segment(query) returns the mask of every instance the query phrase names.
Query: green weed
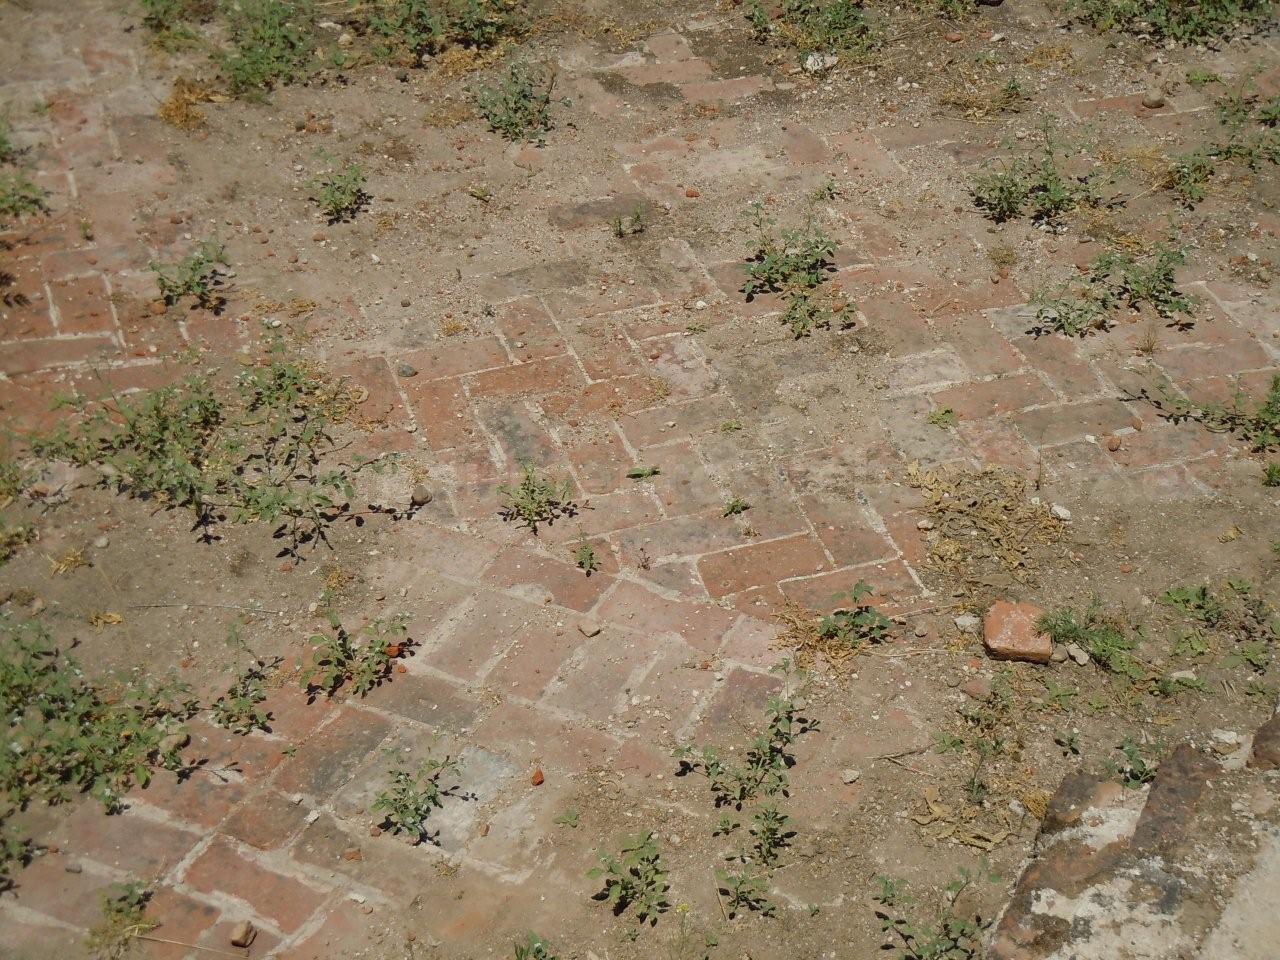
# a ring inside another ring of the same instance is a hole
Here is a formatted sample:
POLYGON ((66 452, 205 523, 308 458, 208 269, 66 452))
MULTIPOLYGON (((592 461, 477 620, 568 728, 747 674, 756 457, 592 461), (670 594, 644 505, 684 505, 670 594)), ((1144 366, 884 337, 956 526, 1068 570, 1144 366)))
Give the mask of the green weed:
POLYGON ((773 916, 777 908, 767 897, 768 883, 765 878, 746 870, 735 872, 716 869, 715 875, 718 886, 718 892, 724 895, 724 903, 728 916, 732 919, 744 910, 759 913, 764 916, 773 916))
POLYGON ((172 306, 188 296, 194 298, 198 306, 207 309, 218 309, 224 301, 219 291, 225 279, 225 272, 222 268, 229 266, 222 243, 212 240, 203 240, 194 250, 175 264, 163 264, 153 261, 148 266, 155 274, 159 292, 166 304, 172 306))
POLYGON ((1164 185, 1175 194, 1184 207, 1192 208, 1206 197, 1205 186, 1213 176, 1217 157, 1212 153, 1201 150, 1172 157, 1164 178, 1164 185))
POLYGON ((294 82, 306 74, 315 46, 309 30, 314 12, 310 0, 238 0, 224 7, 227 32, 233 48, 221 57, 221 66, 231 92, 234 96, 257 97, 279 86, 294 82))
POLYGON ((329 169, 311 183, 314 194, 311 198, 318 206, 329 224, 351 221, 367 205, 372 196, 365 190, 367 177, 362 168, 354 162, 341 166, 330 161, 329 169))
POLYGON ((808 335, 815 329, 837 323, 843 328, 854 323, 853 307, 843 297, 820 289, 829 274, 835 270, 833 259, 837 246, 811 216, 802 228, 774 233, 775 220, 765 213, 763 205, 755 202, 750 209, 757 238, 754 252, 744 264, 747 278, 740 290, 749 301, 761 293, 782 293, 787 300, 782 319, 798 339, 808 335))
POLYGON ((591 869, 587 875, 593 879, 604 878, 604 889, 594 898, 608 902, 617 916, 634 905, 637 920, 642 923, 656 924, 659 915, 668 909, 667 893, 669 888, 666 872, 653 833, 641 833, 625 838, 617 856, 603 852, 598 854, 599 866, 591 869))
POLYGON ((732 497, 726 503, 722 512, 722 517, 728 517, 740 515, 750 509, 751 504, 743 498, 737 497, 732 497))
POLYGON ((1157 764, 1143 753, 1142 748, 1127 736, 1117 748, 1124 758, 1123 762, 1115 762, 1109 761, 1107 765, 1112 774, 1118 776, 1125 787, 1135 789, 1154 780, 1157 768, 1157 764))
MULTIPOLYGON (((429 817, 434 810, 442 808, 444 797, 458 795, 459 786, 441 787, 441 780, 446 776, 458 777, 462 769, 460 761, 446 756, 442 761, 430 757, 413 769, 409 769, 399 762, 390 770, 388 787, 377 795, 370 808, 375 812, 384 814, 380 826, 394 834, 409 834, 417 844, 424 839, 433 840, 427 829, 429 817)), ((388 752, 395 758, 395 751, 388 752)))
POLYGON ((48 212, 48 192, 34 183, 24 169, 0 170, 0 219, 20 219, 31 215, 48 212))
POLYGON ((947 429, 955 427, 958 419, 954 410, 949 407, 937 409, 931 412, 925 420, 930 424, 942 428, 947 429))
POLYGON ((261 707, 267 698, 266 685, 282 662, 280 658, 264 658, 252 653, 234 625, 228 630, 227 643, 236 650, 248 655, 251 661, 250 665, 238 675, 225 693, 216 700, 210 708, 213 722, 237 734, 247 734, 254 730, 270 732, 271 713, 261 707))
POLYGON ((19 621, 0 613, 0 707, 7 726, 6 749, 0 752, 0 787, 9 803, 20 809, 37 800, 52 804, 68 801, 74 794, 87 793, 112 812, 120 809, 123 797, 134 784, 146 786, 155 767, 177 771, 185 768, 180 753, 187 740, 183 724, 197 711, 195 701, 186 698, 187 688, 178 682, 139 675, 105 690, 91 682, 74 660, 54 647, 46 628, 34 621, 19 621))
POLYGON ((494 47, 504 39, 519 35, 528 25, 521 13, 519 0, 389 0, 378 6, 367 22, 370 33, 383 38, 388 45, 388 52, 402 51, 410 54, 415 62, 421 62, 424 55, 434 55, 454 46, 483 50, 494 47))
POLYGON ((1064 214, 1083 204, 1095 202, 1096 196, 1089 178, 1068 178, 1059 170, 1055 141, 1046 134, 1046 144, 1038 163, 1020 157, 1000 170, 977 176, 971 190, 976 206, 985 212, 989 219, 999 223, 1027 214, 1037 223, 1050 226, 1056 225, 1064 214))
POLYGON ((1222 623, 1226 616, 1226 608, 1222 602, 1214 596, 1206 584, 1194 587, 1179 587, 1168 590, 1161 597, 1161 602, 1178 609, 1186 615, 1211 628, 1222 623))
POLYGON ((327 541, 326 530, 340 518, 358 516, 349 507, 355 475, 367 468, 379 473, 385 465, 378 462, 330 463, 337 446, 331 435, 332 425, 343 409, 343 395, 305 367, 276 357, 265 366, 241 372, 229 390, 204 375, 129 398, 112 397, 89 412, 81 399, 68 401, 86 413, 77 424, 64 423, 51 433, 30 438, 36 455, 98 467, 103 482, 132 497, 152 500, 165 507, 190 509, 196 516, 196 525, 207 532, 219 521, 276 523, 272 536, 283 541, 280 556, 296 556, 304 545, 327 541))
POLYGON ((1104 616, 1100 605, 1096 602, 1080 612, 1067 608, 1063 608, 1044 615, 1037 621, 1036 628, 1047 635, 1057 644, 1077 643, 1094 662, 1108 671, 1136 682, 1146 678, 1147 672, 1131 654, 1136 645, 1115 622, 1104 616))
POLYGON ((955 909, 958 898, 974 881, 976 875, 962 869, 957 877, 945 886, 939 899, 932 909, 925 908, 925 919, 912 919, 907 911, 917 903, 907 892, 907 882, 883 876, 876 878, 879 888, 873 899, 880 907, 874 911, 886 939, 884 949, 896 952, 897 960, 975 960, 982 956, 981 936, 989 923, 976 914, 959 915, 955 909))
POLYGON ((549 943, 530 931, 525 940, 516 942, 514 946, 514 960, 559 960, 558 956, 553 951, 549 943))
POLYGON ((790 828, 791 817, 778 810, 775 803, 764 804, 755 812, 749 831, 751 839, 750 856, 742 858, 753 860, 767 867, 776 865, 781 850, 788 846, 788 840, 795 834, 790 828))
POLYGON ((863 602, 863 598, 873 593, 872 587, 860 579, 849 592, 835 595, 832 601, 847 604, 846 608, 838 609, 822 618, 818 626, 819 636, 824 640, 855 651, 867 643, 876 644, 887 638, 892 626, 891 621, 873 607, 863 602))
POLYGON ((882 42, 882 29, 868 14, 863 5, 855 0, 784 0, 776 15, 771 15, 759 0, 751 0, 746 7, 746 16, 758 40, 775 42, 796 49, 803 59, 815 54, 846 57, 855 60, 864 58, 879 47, 882 42))
POLYGON ((1205 70, 1201 68, 1192 68, 1186 71, 1185 78, 1187 83, 1193 88, 1199 90, 1212 83, 1222 83, 1222 77, 1213 71, 1205 70))
POLYGON ((1242 392, 1237 393, 1229 404, 1208 403, 1197 404, 1183 398, 1167 395, 1162 398, 1153 398, 1144 390, 1135 397, 1147 400, 1173 422, 1194 421, 1202 424, 1212 431, 1233 434, 1248 444, 1254 453, 1266 453, 1280 447, 1280 376, 1275 376, 1267 393, 1257 404, 1251 404, 1242 392))
POLYGON ((1116 0, 1068 0, 1066 8, 1070 14, 1100 31, 1119 30, 1147 36, 1154 41, 1172 40, 1182 43, 1197 43, 1216 38, 1222 38, 1261 22, 1271 14, 1272 0, 1116 0))
POLYGON ((408 651, 410 643, 407 639, 407 616, 399 615, 386 620, 374 619, 353 636, 345 629, 334 615, 330 613, 331 632, 314 634, 308 639, 312 646, 311 661, 301 672, 300 682, 311 698, 322 694, 331 698, 348 683, 352 692, 362 697, 390 677, 393 661, 408 651))
POLYGON ((600 563, 591 544, 583 543, 575 550, 574 557, 576 566, 588 576, 600 570, 600 563))
POLYGON ((130 953, 135 939, 160 926, 158 922, 147 919, 144 914, 151 896, 149 890, 137 883, 115 885, 112 891, 101 896, 100 906, 101 920, 91 928, 85 941, 85 947, 96 960, 121 960, 130 953))
POLYGON ((568 107, 571 102, 566 98, 555 98, 553 94, 556 80, 556 71, 535 71, 520 63, 513 63, 497 85, 480 88, 475 95, 475 103, 493 131, 513 142, 524 141, 542 145, 553 124, 551 109, 557 105, 568 107))
POLYGON ((629 469, 625 475, 628 479, 637 480, 645 480, 661 475, 661 469, 655 466, 641 466, 629 469))
POLYGON ((1264 466, 1263 485, 1267 487, 1274 488, 1280 487, 1280 462, 1269 462, 1264 466))
POLYGON ((644 232, 646 225, 642 208, 636 207, 629 218, 625 219, 619 214, 610 221, 611 230, 615 238, 622 239, 644 232))
POLYGON ((517 486, 499 485, 498 492, 505 502, 500 514, 505 521, 519 521, 536 535, 539 524, 552 525, 556 519, 575 516, 578 508, 572 499, 572 483, 568 480, 558 483, 539 473, 532 463, 526 462, 523 466, 523 477, 517 486))
POLYGON ((731 806, 738 811, 759 796, 786 796, 789 782, 788 771, 795 761, 790 751, 797 737, 815 728, 814 724, 802 716, 800 704, 792 698, 770 696, 767 702, 764 729, 756 734, 743 754, 741 765, 727 760, 714 746, 703 746, 699 751, 687 745, 677 748, 672 755, 680 761, 678 777, 696 773, 706 777, 717 807, 731 806))

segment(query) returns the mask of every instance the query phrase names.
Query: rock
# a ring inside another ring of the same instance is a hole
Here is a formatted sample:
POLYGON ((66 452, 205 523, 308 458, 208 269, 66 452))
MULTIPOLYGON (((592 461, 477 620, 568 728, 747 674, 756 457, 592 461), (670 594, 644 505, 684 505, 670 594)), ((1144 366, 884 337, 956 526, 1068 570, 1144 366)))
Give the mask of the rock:
POLYGON ((64 866, 64 871, 73 874, 80 874, 83 869, 81 864, 76 861, 69 861, 64 866))
POLYGON ((160 316, 165 314, 167 310, 167 305, 165 301, 161 299, 150 301, 149 306, 149 312, 155 316, 160 316))
POLYGON ((831 54, 826 54, 815 52, 809 54, 803 63, 803 67, 806 72, 813 73, 819 73, 834 67, 839 61, 839 57, 831 54))
POLYGON ((430 503, 433 499, 433 495, 430 490, 424 485, 420 484, 414 486, 411 492, 411 504, 415 507, 420 507, 430 503))
POLYGON ((355 847, 345 848, 342 854, 342 859, 349 862, 357 862, 363 860, 362 854, 359 848, 355 847))
POLYGON ((1158 89, 1150 89, 1145 92, 1141 102, 1143 107, 1149 109, 1158 109, 1164 107, 1166 103, 1165 95, 1158 89))
POLYGON ((1280 713, 1262 725, 1255 733, 1248 766, 1255 769, 1268 770, 1280 769, 1280 713))
POLYGON ((956 616, 953 620, 955 627, 963 633, 976 633, 981 623, 978 617, 972 614, 967 613, 956 616))
POLYGON ((602 626, 597 621, 591 620, 585 620, 578 623, 577 628, 582 635, 589 638, 599 635, 602 631, 602 626))
POLYGON ((994 692, 991 680, 985 677, 974 677, 962 684, 959 689, 968 696, 977 701, 984 702, 990 700, 994 692))
POLYGON ((232 946, 243 948, 250 946, 256 937, 257 931, 255 927, 251 922, 246 920, 238 924, 232 931, 230 935, 229 941, 232 946))
POLYGON ((1056 663, 1061 663, 1066 661, 1069 655, 1065 647, 1059 646, 1056 645, 1051 656, 1051 662, 1056 663))
POLYGON ((531 776, 531 780, 530 781, 533 786, 541 786, 545 781, 545 777, 541 768, 535 768, 531 776))
POLYGON ((95 549, 106 549, 109 545, 109 539, 105 536, 99 536, 92 542, 95 549))
POLYGON ((1051 515, 1057 519, 1066 522, 1071 521, 1072 517, 1071 511, 1062 505, 1056 504, 1052 504, 1050 510, 1051 515))
POLYGON ((1090 660, 1089 654, 1075 642, 1071 642, 1065 645, 1066 653, 1077 665, 1084 666, 1088 664, 1090 660))
POLYGON ((842 771, 841 776, 842 783, 849 785, 858 781, 862 775, 860 770, 849 768, 842 771))
POLYGON ((1114 452, 1120 450, 1122 445, 1121 437, 1110 435, 1106 441, 1106 446, 1108 450, 1114 452))
POLYGON ((418 375, 418 370, 410 364, 401 362, 397 365, 396 370, 397 375, 403 378, 410 378, 418 375))
POLYGON ((963 35, 958 32, 950 32, 945 35, 945 39, 949 42, 956 43, 963 41, 963 35))
MULTIPOLYGON (((977 0, 978 5, 987 6, 991 6, 993 7, 1002 5, 1003 0, 977 0)), ((991 38, 994 40, 1001 36, 997 34, 991 38)))
POLYGON ((988 610, 983 626, 984 644, 989 654, 995 658, 1048 664, 1052 656, 1053 646, 1050 637, 1036 629, 1036 623, 1044 613, 1043 609, 1030 604, 998 601, 988 610))
POLYGON ((689 186, 685 191, 685 196, 690 199, 699 198, 701 195, 699 190, 689 186))
POLYGON ((914 628, 914 635, 918 638, 922 638, 927 637, 929 633, 929 626, 923 622, 918 622, 914 628))
POLYGON ((1195 683, 1197 676, 1194 670, 1187 669, 1174 672, 1170 674, 1170 679, 1175 681, 1195 683))
POLYGON ((54 502, 60 502, 66 499, 69 493, 78 488, 89 486, 92 482, 92 471, 64 461, 52 461, 45 466, 39 479, 26 488, 30 498, 54 502))
POLYGON ((922 531, 928 531, 934 529, 935 525, 933 521, 927 518, 917 521, 916 528, 922 531))

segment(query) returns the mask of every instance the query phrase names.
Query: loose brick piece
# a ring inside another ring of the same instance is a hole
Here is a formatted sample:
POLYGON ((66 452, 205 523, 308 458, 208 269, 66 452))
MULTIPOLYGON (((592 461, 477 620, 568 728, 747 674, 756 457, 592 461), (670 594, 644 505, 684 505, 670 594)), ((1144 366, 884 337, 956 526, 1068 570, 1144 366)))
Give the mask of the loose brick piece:
POLYGON ((999 659, 1018 660, 1039 663, 1048 663, 1052 654, 1052 642, 1050 637, 1037 629, 1036 623, 1044 613, 1043 609, 1030 604, 998 601, 988 610, 984 623, 984 645, 991 655, 999 659))

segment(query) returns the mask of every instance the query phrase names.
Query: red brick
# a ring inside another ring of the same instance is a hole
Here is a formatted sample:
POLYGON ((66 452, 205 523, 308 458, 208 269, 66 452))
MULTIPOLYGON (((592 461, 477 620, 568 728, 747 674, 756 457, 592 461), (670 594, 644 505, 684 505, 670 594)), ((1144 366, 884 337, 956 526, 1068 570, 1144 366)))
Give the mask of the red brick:
POLYGON ((199 891, 232 897, 248 904, 257 915, 270 921, 286 932, 297 930, 325 901, 324 893, 293 878, 277 872, 247 858, 226 839, 219 837, 187 868, 183 878, 186 884, 199 891))
POLYGON ((299 792, 321 800, 331 794, 349 779, 355 770, 391 731, 391 724, 378 716, 348 707, 341 707, 333 720, 307 739, 279 770, 274 786, 284 794, 299 792))
MULTIPOLYGON (((802 500, 802 505, 822 543, 831 554, 837 566, 846 566, 891 558, 896 552, 885 537, 871 528, 868 518, 857 505, 807 495, 802 500)), ((749 520, 753 520, 754 509, 747 515, 749 520)))
POLYGON ((577 366, 569 357, 553 357, 471 375, 468 377, 472 394, 478 397, 494 397, 555 392, 564 389, 567 384, 583 384, 585 380, 577 366))
POLYGON ((86 362, 93 359, 107 359, 118 351, 114 341, 107 337, 92 336, 86 337, 30 340, 0 344, 0 373, 11 375, 27 373, 54 367, 86 362))
POLYGON ((402 382, 420 432, 433 450, 447 449, 472 442, 478 434, 478 428, 471 413, 464 388, 459 380, 422 381, 414 378, 402 382))
POLYGON ((1015 374, 1010 376, 988 381, 980 381, 949 388, 932 395, 933 402, 940 408, 951 408, 962 419, 976 420, 1020 410, 1033 405, 1052 403, 1055 399, 1053 394, 1035 374, 1015 374))
POLYGON ((454 626, 449 635, 421 657, 430 665, 454 677, 469 681, 481 679, 495 662, 521 637, 536 630, 546 628, 553 615, 537 606, 495 593, 485 593, 478 596, 472 607, 454 626))
POLYGON ((722 517, 723 508, 716 508, 705 512, 656 522, 630 528, 619 533, 614 538, 619 545, 624 563, 636 568, 646 561, 651 562, 678 557, 689 557, 741 545, 743 541, 742 533, 734 520, 722 517))
POLYGON ((1179 384, 1215 376, 1232 375, 1245 371, 1263 369, 1275 366, 1275 362, 1270 356, 1255 340, 1245 339, 1209 347, 1190 346, 1159 351, 1155 361, 1179 384))
POLYGON ((723 506, 726 500, 707 471, 692 444, 685 442, 661 447, 648 448, 637 452, 637 460, 643 467, 657 467, 661 472, 650 480, 630 481, 650 484, 669 516, 678 516, 723 506))
POLYGON ((514 588, 537 595, 544 592, 554 603, 580 611, 590 610, 613 581, 611 577, 597 573, 588 576, 573 563, 554 559, 526 551, 509 549, 500 556, 485 574, 486 581, 501 588, 514 588))
POLYGON ((613 738, 581 725, 569 723, 545 711, 510 700, 498 706, 472 730, 472 743, 503 755, 519 766, 532 767, 535 763, 543 767, 549 778, 553 771, 577 772, 602 765, 616 744, 613 738))
POLYGON ((396 381, 385 357, 365 357, 344 364, 336 368, 333 373, 346 379, 351 386, 363 388, 368 394, 365 400, 353 408, 353 419, 365 423, 403 425, 407 423, 396 381))
POLYGON ((255 794, 222 824, 221 831, 234 838, 257 848, 267 850, 285 847, 292 835, 303 827, 310 807, 304 803, 295 803, 291 799, 269 788, 255 794))
POLYGON ((699 721, 696 741, 736 743, 741 739, 744 727, 750 729, 762 721, 768 697, 780 692, 783 684, 779 676, 734 668, 728 672, 723 682, 717 685, 712 700, 699 721))
POLYGON ((200 902, 166 887, 161 887, 154 891, 144 913, 145 918, 160 925, 147 935, 178 942, 171 944, 142 940, 136 944, 140 955, 157 960, 184 960, 189 954, 189 947, 183 945, 197 942, 219 919, 220 911, 216 908, 200 902))
POLYGON ((1029 442, 1035 446, 1065 443, 1087 435, 1100 436, 1108 434, 1129 425, 1132 420, 1130 409, 1119 400, 1109 398, 1082 403, 1055 406, 1019 414, 1012 419, 1029 442))
POLYGON ((598 723, 606 723, 621 709, 632 688, 633 680, 642 675, 662 647, 662 639, 647 633, 624 632, 606 624, 597 637, 582 641, 582 654, 563 668, 558 679, 545 695, 544 702, 586 717, 598 723))
POLYGON ((987 610, 984 621, 984 645, 990 655, 998 659, 1016 660, 1038 663, 1048 663, 1054 649, 1050 636, 1039 631, 1036 624, 1045 611, 1041 608, 1030 604, 997 601, 987 610))
POLYGON ((418 721, 435 729, 458 733, 470 726, 479 712, 479 704, 467 696, 465 690, 441 678, 431 675, 419 675, 411 673, 397 674, 391 683, 385 684, 370 693, 366 701, 369 706, 418 721))
POLYGON ((569 522, 558 523, 554 526, 539 532, 544 542, 562 544, 574 541, 583 536, 595 536, 655 521, 660 515, 659 510, 651 495, 642 490, 628 489, 617 493, 595 496, 580 504, 580 512, 569 522))
POLYGON ((506 467, 512 471, 527 462, 542 467, 558 467, 563 459, 562 451, 548 430, 532 417, 525 406, 518 402, 502 402, 482 408, 478 417, 488 433, 496 439, 506 458, 506 467))
POLYGON ((698 563, 699 571, 711 595, 718 597, 757 586, 772 584, 791 577, 811 575, 829 569, 830 564, 820 544, 810 536, 798 536, 779 540, 756 544, 705 556, 698 563))
POLYGON ((660 596, 635 583, 620 580, 614 590, 596 612, 600 618, 618 623, 638 632, 651 635, 666 632, 677 632, 687 644, 708 653, 714 652, 719 646, 721 638, 737 619, 736 615, 711 604, 672 600, 660 596))
POLYGON ((51 837, 66 855, 77 858, 86 858, 126 873, 142 876, 156 876, 178 863, 199 841, 200 833, 157 822, 128 809, 119 814, 107 815, 97 802, 80 802, 72 814, 60 819, 51 837))
POLYGON ((631 309, 660 302, 662 298, 653 289, 638 283, 634 284, 623 283, 604 288, 596 285, 569 290, 551 291, 544 296, 544 300, 554 316, 566 322, 575 322, 580 319, 631 309))
POLYGON ((610 426, 591 437, 568 446, 567 453, 584 491, 589 494, 611 493, 633 483, 624 476, 634 464, 624 445, 610 426))
POLYGON ((111 334, 114 330, 114 322, 105 284, 101 275, 94 275, 50 282, 49 286, 60 334, 111 334))
POLYGON ((514 695, 528 699, 537 699, 569 656, 587 640, 572 623, 563 621, 558 623, 534 624, 520 631, 513 645, 507 649, 499 663, 485 676, 485 684, 504 695, 514 695))
POLYGON ((909 568, 901 559, 838 570, 812 577, 787 581, 781 585, 786 597, 810 609, 823 613, 829 612, 847 601, 834 599, 837 594, 845 594, 860 580, 867 582, 873 591, 866 600, 888 614, 895 614, 918 604, 919 588, 910 573, 909 568))
POLYGON ((401 378, 406 390, 410 390, 413 381, 420 379, 428 381, 452 377, 506 365, 511 361, 498 338, 493 336, 486 336, 471 340, 446 340, 424 349, 406 353, 396 359, 395 364, 407 363, 418 371, 415 377, 401 378))
POLYGON ((526 298, 502 305, 496 309, 496 323, 503 334, 517 362, 563 355, 568 351, 565 343, 546 308, 535 298, 526 298))

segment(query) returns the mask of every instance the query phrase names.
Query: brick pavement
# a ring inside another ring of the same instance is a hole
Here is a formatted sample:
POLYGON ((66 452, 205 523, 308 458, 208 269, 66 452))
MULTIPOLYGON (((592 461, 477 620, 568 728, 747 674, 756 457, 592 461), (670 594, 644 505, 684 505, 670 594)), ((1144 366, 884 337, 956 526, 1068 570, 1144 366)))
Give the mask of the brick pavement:
MULTIPOLYGON (((876 585, 879 602, 898 612, 930 607, 916 501, 898 478, 911 459, 1043 469, 1049 479, 1126 478, 1196 498, 1234 447, 1226 438, 1171 426, 1119 398, 1123 387, 1155 375, 1189 394, 1223 395, 1237 378, 1259 384, 1280 366, 1274 300, 1220 278, 1192 284, 1214 317, 1148 358, 1133 357, 1126 328, 1082 342, 1026 337, 1026 293, 1009 280, 957 281, 921 266, 908 241, 871 204, 845 198, 837 204, 848 238, 837 279, 883 338, 885 385, 859 432, 835 438, 805 432, 802 420, 762 418, 746 401, 730 356, 688 329, 776 311, 776 302, 742 303, 735 262, 686 243, 669 247, 669 285, 557 274, 481 277, 493 297, 490 328, 418 348, 358 354, 331 366, 368 389, 374 448, 420 454, 441 484, 428 519, 396 530, 375 580, 404 591, 422 653, 364 701, 303 706, 279 693, 277 733, 239 738, 202 726, 194 746, 214 761, 185 785, 161 777, 117 818, 80 807, 49 833, 55 850, 22 873, 17 894, 0 899, 0 938, 21 945, 76 940, 94 917, 96 891, 111 881, 139 875, 156 884, 155 912, 173 939, 221 949, 230 925, 249 918, 262 930, 250 956, 333 956, 379 914, 450 882, 461 907, 429 919, 431 937, 461 941, 514 909, 528 926, 548 909, 534 894, 547 875, 581 889, 578 867, 541 839, 577 777, 604 767, 641 779, 668 768, 667 750, 683 736, 732 732, 731 717, 770 687, 772 607, 786 597, 819 607, 860 578, 876 585), (387 746, 438 737, 453 743, 472 772, 475 801, 449 801, 441 846, 411 848, 389 836, 370 836, 362 810, 387 746), (571 480, 583 512, 533 540, 497 520, 497 488, 525 459, 571 480), (584 537, 603 555, 604 569, 587 579, 572 565, 568 548, 584 537), (918 436, 923 417, 948 407, 960 418, 953 431, 918 436), (857 496, 841 499, 826 481, 833 471, 857 478, 857 496), (723 518, 723 503, 740 494, 753 502, 745 515, 723 518), (659 466, 652 481, 626 479, 631 466, 659 466)), ((234 295, 224 314, 153 310, 149 260, 179 250, 192 226, 133 41, 51 31, 42 74, 8 84, 15 96, 41 95, 50 108, 17 124, 52 195, 53 215, 4 231, 4 261, 20 297, 0 313, 0 411, 12 428, 50 425, 53 394, 146 389, 176 377, 175 355, 192 347, 224 360, 249 347, 256 318, 234 295)), ((644 143, 618 144, 614 182, 652 203, 696 204, 691 185, 747 200, 797 167, 873 183, 895 182, 920 155, 951 135, 949 126, 822 132, 791 124, 778 154, 765 154, 736 120, 719 121, 713 139, 674 126, 644 143)), ((638 55, 601 71, 641 89, 671 84, 688 103, 729 105, 772 89, 767 76, 722 76, 677 33, 648 39, 638 55)), ((1077 118, 1120 112, 1147 126, 1204 109, 1197 100, 1150 112, 1125 95, 1074 104, 1077 118)), ((588 77, 576 78, 592 109, 612 96, 588 77)), ((600 222, 595 209, 561 217, 563 229, 600 222)), ((146 943, 146 955, 181 957, 184 948, 146 943)), ((919 723, 908 710, 892 718, 904 736, 919 723)), ((981 220, 965 226, 980 245, 981 220)))

